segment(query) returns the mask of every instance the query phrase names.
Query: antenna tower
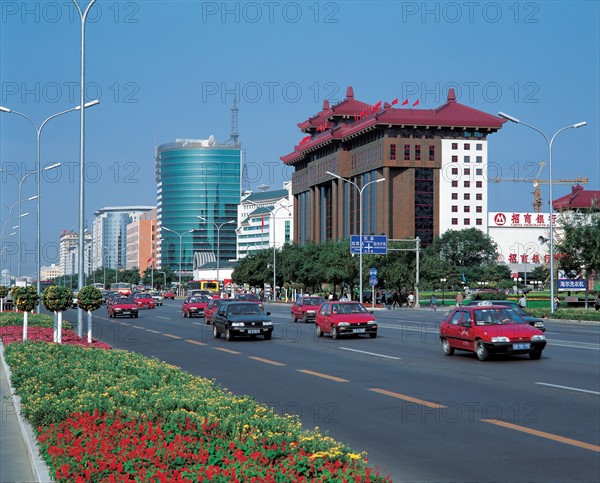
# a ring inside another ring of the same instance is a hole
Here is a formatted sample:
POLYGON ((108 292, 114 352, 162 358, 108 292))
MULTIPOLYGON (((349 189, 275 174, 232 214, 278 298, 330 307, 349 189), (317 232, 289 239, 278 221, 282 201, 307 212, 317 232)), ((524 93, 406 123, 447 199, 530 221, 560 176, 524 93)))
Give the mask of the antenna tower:
POLYGON ((231 133, 230 137, 233 143, 236 144, 238 143, 239 134, 238 131, 238 113, 239 109, 238 109, 236 100, 234 97, 233 104, 231 110, 231 114, 232 118, 231 133))
POLYGON ((250 183, 248 175, 246 159, 246 151, 247 150, 243 149, 242 154, 242 195, 245 191, 246 192, 251 190, 250 183))

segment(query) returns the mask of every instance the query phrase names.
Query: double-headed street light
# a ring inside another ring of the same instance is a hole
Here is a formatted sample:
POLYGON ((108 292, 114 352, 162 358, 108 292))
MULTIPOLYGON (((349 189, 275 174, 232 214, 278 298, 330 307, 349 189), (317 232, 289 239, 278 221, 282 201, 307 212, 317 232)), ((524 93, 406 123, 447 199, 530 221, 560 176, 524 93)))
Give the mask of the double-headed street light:
MULTIPOLYGON (((36 131, 36 162, 37 184, 37 201, 36 242, 36 266, 37 288, 38 294, 41 294, 40 274, 41 269, 40 265, 41 261, 41 246, 40 223, 40 189, 41 181, 40 150, 40 139, 41 133, 44 127, 50 120, 73 111, 81 110, 81 105, 66 110, 53 115, 44 120, 38 127, 29 116, 21 112, 15 111, 0 105, 0 112, 11 113, 27 119, 36 131)), ((83 104, 83 108, 91 107, 99 103, 99 99, 83 104)), ((37 308, 39 314, 41 311, 41 296, 37 308)))
POLYGON ((382 178, 368 182, 362 186, 362 188, 352 181, 342 177, 327 170, 326 174, 339 179, 352 185, 358 190, 359 194, 359 260, 359 302, 363 303, 363 204, 362 197, 364 189, 371 184, 377 183, 385 181, 385 178, 382 178))
MULTIPOLYGON (((231 224, 236 222, 236 220, 231 220, 224 222, 220 223, 212 222, 206 218, 201 216, 197 216, 200 220, 209 223, 213 223, 217 230, 217 245, 216 268, 216 275, 217 281, 220 285, 219 271, 220 265, 220 230, 223 226, 227 224, 231 224)), ((220 292, 220 287, 219 290, 220 292)))
POLYGON ((161 228, 164 230, 174 233, 179 236, 179 280, 178 285, 179 283, 179 289, 181 289, 181 284, 182 264, 182 238, 185 234, 190 233, 192 233, 196 230, 188 230, 181 233, 163 226, 161 228))
POLYGON ((507 114, 499 111, 498 115, 510 121, 527 127, 541 134, 547 142, 549 151, 549 194, 550 234, 549 238, 550 260, 550 282, 551 286, 550 303, 550 309, 553 314, 555 310, 554 305, 554 255, 553 202, 553 189, 552 166, 552 149, 553 143, 558 134, 568 129, 572 128, 576 129, 587 125, 587 122, 580 122, 561 128, 549 139, 545 133, 539 129, 507 114))

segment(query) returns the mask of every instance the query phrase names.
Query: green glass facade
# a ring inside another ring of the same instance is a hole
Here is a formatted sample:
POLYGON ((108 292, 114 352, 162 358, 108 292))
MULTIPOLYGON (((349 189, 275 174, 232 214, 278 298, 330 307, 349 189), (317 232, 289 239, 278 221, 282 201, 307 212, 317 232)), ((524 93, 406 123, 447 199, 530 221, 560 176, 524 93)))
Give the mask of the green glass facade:
POLYGON ((181 242, 181 266, 183 271, 192 272, 194 252, 211 252, 222 261, 236 258, 236 243, 237 209, 241 196, 241 146, 237 144, 220 144, 214 143, 210 146, 203 146, 208 142, 200 140, 191 140, 162 145, 158 147, 156 159, 156 179, 158 184, 157 205, 161 239, 160 248, 160 265, 178 272, 180 264, 180 240, 181 242), (216 226, 232 220, 236 222, 222 226, 219 232, 216 226), (163 226, 178 233, 166 231, 163 226), (199 220, 198 216, 205 218, 206 222, 199 220))

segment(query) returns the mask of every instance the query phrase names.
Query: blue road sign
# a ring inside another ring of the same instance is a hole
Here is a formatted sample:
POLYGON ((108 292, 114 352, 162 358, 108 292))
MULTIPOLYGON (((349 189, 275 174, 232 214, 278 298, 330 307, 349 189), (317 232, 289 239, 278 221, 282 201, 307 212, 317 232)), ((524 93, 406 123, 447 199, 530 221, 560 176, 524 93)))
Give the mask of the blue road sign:
POLYGON ((378 272, 377 268, 370 268, 369 271, 369 275, 372 277, 376 277, 378 276, 378 272))
MULTIPOLYGON (((378 254, 387 255, 387 236, 383 235, 362 235, 362 254, 378 254)), ((351 235, 351 240, 350 249, 352 254, 360 254, 360 235, 351 235)))
POLYGON ((377 286, 378 282, 378 279, 375 277, 373 276, 369 278, 369 284, 374 287, 377 286))
POLYGON ((582 291, 587 289, 587 280, 583 279, 558 279, 558 291, 582 291))

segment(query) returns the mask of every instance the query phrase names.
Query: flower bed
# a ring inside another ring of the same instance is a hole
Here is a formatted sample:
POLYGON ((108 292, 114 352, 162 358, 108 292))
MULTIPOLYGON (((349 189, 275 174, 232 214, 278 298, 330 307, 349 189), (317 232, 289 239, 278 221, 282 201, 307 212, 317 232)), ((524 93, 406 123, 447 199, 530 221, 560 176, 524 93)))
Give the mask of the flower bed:
POLYGON ((43 456, 57 481, 257 481, 278 482, 301 481, 341 482, 346 481, 378 482, 391 481, 369 467, 364 454, 352 452, 348 447, 315 430, 305 431, 296 417, 280 417, 269 408, 245 396, 237 396, 224 390, 212 381, 191 375, 168 364, 127 351, 86 349, 78 346, 28 342, 7 345, 4 356, 11 367, 13 387, 21 397, 22 411, 36 429, 43 456))
MULTIPOLYGON (((105 349, 111 349, 111 346, 103 342, 93 339, 91 345, 84 339, 80 337, 72 330, 63 328, 62 333, 62 344, 78 345, 85 347, 95 347, 105 349)), ((14 342, 21 342, 23 338, 23 326, 2 326, 0 329, 0 336, 4 344, 10 344, 14 342)), ((28 340, 32 341, 53 342, 53 328, 41 327, 28 327, 27 336, 28 340)))

